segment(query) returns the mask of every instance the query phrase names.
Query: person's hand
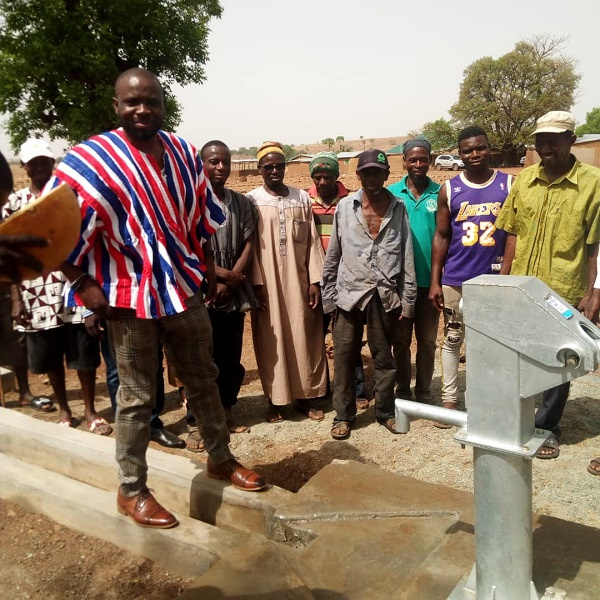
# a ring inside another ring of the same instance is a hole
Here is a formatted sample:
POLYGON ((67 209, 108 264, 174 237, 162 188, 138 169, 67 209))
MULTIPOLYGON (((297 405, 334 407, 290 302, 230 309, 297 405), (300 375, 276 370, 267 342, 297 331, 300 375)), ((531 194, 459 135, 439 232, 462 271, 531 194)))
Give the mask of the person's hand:
POLYGON ((586 294, 577 307, 577 310, 583 314, 587 318, 594 323, 598 323, 600 310, 600 290, 594 289, 590 296, 586 294))
POLYGON ((257 302, 259 306, 259 310, 263 311, 267 309, 267 300, 262 285, 258 286, 254 286, 254 292, 257 302))
POLYGON ((204 298, 205 303, 209 305, 213 305, 215 301, 217 293, 217 282, 215 277, 206 277, 205 282, 206 280, 206 292, 204 298))
POLYGON ((230 297, 230 292, 229 288, 226 284, 218 282, 217 287, 216 296, 214 301, 214 305, 217 306, 223 305, 227 303, 230 297))
POLYGON ((234 270, 227 270, 223 269, 219 274, 220 279, 226 284, 229 288, 234 289, 238 288, 243 282, 246 278, 244 274, 238 271, 234 270))
POLYGON ((20 298, 17 300, 13 299, 12 304, 11 314, 11 318, 19 325, 26 328, 31 320, 31 315, 27 311, 25 307, 24 303, 20 298))
POLYGON ((38 260, 29 255, 26 251, 28 247, 46 247, 48 244, 48 240, 39 237, 27 235, 0 235, 0 276, 17 283, 22 280, 19 267, 23 266, 32 269, 37 272, 41 273, 43 266, 38 260))
POLYGON ((102 325, 102 321, 98 315, 94 313, 84 319, 84 325, 88 334, 93 337, 103 339, 105 335, 105 329, 102 325))
POLYGON ((431 285, 428 297, 429 300, 436 309, 441 312, 444 307, 444 301, 442 289, 438 283, 431 285))
POLYGON ((99 283, 90 277, 87 277, 78 288, 76 293, 85 306, 101 319, 111 319, 114 315, 114 310, 110 305, 99 283))
POLYGON ((319 284, 311 284, 308 291, 309 301, 309 305, 313 310, 317 308, 319 304, 321 295, 320 288, 319 284))

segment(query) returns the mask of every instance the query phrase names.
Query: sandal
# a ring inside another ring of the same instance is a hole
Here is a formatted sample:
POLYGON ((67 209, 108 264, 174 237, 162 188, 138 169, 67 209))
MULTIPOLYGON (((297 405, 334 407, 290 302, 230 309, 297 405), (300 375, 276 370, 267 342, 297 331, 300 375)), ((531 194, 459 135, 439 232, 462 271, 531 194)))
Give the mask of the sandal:
POLYGON ((379 424, 380 424, 393 434, 400 434, 401 432, 396 429, 395 426, 395 419, 393 418, 388 418, 390 419, 386 419, 378 420, 379 424))
POLYGON ((27 401, 21 402, 21 406, 28 406, 36 410, 43 412, 48 412, 52 411, 54 407, 52 402, 50 398, 43 396, 34 396, 31 401, 27 401))
POLYGON ((370 403, 368 399, 360 397, 362 398, 356 398, 356 406, 357 410, 365 411, 370 405, 370 403))
POLYGON ((319 422, 324 420, 325 416, 323 411, 310 406, 307 402, 299 401, 294 404, 294 409, 306 416, 311 420, 319 422))
POLYGON ((340 421, 338 422, 334 422, 331 431, 331 435, 333 439, 338 440, 344 440, 350 437, 351 425, 348 421, 340 421))
POLYGON ((76 428, 79 424, 79 420, 73 417, 72 417, 70 418, 61 419, 58 421, 58 425, 63 427, 76 428))
POLYGON ((188 435, 186 441, 186 449, 191 452, 200 453, 205 451, 205 447, 204 442, 201 436, 197 427, 190 427, 188 435))
POLYGON ((588 472, 593 475, 600 476, 600 457, 597 458, 593 459, 592 459, 587 467, 588 472))
POLYGON ((274 405, 270 403, 269 406, 266 417, 266 421, 269 423, 274 424, 284 421, 284 417, 281 412, 278 406, 274 405))
POLYGON ((236 423, 235 419, 231 419, 226 421, 227 427, 231 434, 235 434, 250 433, 250 427, 236 423))
POLYGON ((536 459, 537 458, 545 460, 550 459, 554 459, 558 457, 560 452, 559 445, 557 437, 552 433, 551 436, 545 441, 536 455, 536 459))
POLYGON ((233 415, 232 409, 226 409, 225 412, 226 420, 226 424, 228 429, 231 434, 235 434, 250 433, 250 427, 237 423, 233 415))
POLYGON ((100 435, 107 436, 111 434, 113 430, 109 423, 105 419, 101 417, 97 417, 92 421, 88 423, 88 427, 90 432, 100 435))

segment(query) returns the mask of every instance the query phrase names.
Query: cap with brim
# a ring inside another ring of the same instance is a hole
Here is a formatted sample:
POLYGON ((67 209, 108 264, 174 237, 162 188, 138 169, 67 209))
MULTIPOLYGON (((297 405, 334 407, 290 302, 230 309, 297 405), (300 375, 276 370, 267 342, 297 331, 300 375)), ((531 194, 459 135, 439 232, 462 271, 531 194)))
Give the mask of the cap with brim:
POLYGON ((372 167, 383 169, 389 169, 389 163, 385 152, 375 149, 367 150, 360 154, 358 158, 357 171, 372 167))
POLYGON ((550 111, 538 119, 536 123, 536 128, 532 135, 540 133, 562 133, 568 131, 574 132, 575 128, 575 120, 571 113, 564 111, 550 111))
POLYGON ((23 164, 27 163, 31 160, 38 157, 45 157, 53 159, 55 158, 54 154, 47 142, 41 139, 34 139, 32 138, 23 143, 20 149, 20 159, 23 164))

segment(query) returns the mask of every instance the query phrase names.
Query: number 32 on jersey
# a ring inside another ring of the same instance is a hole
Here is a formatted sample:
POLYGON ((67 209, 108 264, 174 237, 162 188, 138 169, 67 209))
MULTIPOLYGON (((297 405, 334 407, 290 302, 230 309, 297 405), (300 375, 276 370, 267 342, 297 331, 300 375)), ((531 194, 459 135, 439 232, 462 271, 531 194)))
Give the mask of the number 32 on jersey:
POLYGON ((483 246, 494 246, 495 244, 494 235, 496 228, 493 222, 487 221, 483 221, 478 224, 471 222, 463 222, 463 228, 464 234, 461 239, 463 246, 472 246, 479 242, 483 246))

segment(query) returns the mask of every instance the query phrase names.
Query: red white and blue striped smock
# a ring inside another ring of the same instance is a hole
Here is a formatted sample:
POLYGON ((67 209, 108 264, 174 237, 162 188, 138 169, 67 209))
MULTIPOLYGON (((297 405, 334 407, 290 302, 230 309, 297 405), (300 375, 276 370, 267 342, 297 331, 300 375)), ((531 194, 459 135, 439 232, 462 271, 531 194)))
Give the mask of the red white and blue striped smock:
POLYGON ((226 219, 223 208, 211 190, 196 149, 184 140, 170 133, 159 131, 158 135, 165 149, 162 172, 154 157, 139 151, 129 143, 121 128, 93 137, 72 149, 56 170, 57 181, 66 182, 76 191, 81 209, 82 223, 80 240, 67 261, 80 267, 99 282, 112 307, 135 309, 138 318, 158 318, 179 313, 186 309, 185 300, 198 292, 206 272, 202 245, 226 219))

